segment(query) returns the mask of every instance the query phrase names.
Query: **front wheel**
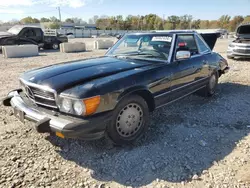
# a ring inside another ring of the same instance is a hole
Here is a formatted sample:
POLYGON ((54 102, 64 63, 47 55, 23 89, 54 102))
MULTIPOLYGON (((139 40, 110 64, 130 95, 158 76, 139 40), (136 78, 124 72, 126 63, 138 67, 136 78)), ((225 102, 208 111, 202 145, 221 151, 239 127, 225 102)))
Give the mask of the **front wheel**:
POLYGON ((107 134, 108 136, 115 144, 120 145, 129 144, 133 142, 142 136, 145 131, 146 131, 149 117, 149 111, 148 106, 145 100, 141 97, 137 95, 131 95, 121 100, 117 106, 114 111, 113 114, 111 122, 107 127, 107 134))

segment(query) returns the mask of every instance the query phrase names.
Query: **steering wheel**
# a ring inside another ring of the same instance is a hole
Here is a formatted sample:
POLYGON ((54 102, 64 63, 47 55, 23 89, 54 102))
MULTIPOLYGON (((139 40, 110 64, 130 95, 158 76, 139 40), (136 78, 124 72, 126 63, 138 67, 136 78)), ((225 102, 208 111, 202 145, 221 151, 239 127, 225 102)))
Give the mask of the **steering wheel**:
POLYGON ((164 59, 168 58, 168 54, 166 52, 166 54, 163 52, 161 52, 159 47, 157 46, 158 47, 154 46, 153 45, 153 50, 148 50, 142 51, 150 54, 152 54, 152 56, 159 57, 164 59))

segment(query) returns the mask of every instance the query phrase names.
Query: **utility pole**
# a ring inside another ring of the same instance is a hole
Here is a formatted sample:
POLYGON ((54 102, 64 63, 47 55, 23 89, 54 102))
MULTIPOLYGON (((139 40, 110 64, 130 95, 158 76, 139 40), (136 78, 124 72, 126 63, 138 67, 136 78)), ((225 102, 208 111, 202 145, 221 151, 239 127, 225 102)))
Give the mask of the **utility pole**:
POLYGON ((163 28, 164 28, 165 22, 165 14, 163 14, 162 23, 163 28))
POLYGON ((59 15, 59 19, 61 23, 61 14, 60 7, 57 7, 59 15))

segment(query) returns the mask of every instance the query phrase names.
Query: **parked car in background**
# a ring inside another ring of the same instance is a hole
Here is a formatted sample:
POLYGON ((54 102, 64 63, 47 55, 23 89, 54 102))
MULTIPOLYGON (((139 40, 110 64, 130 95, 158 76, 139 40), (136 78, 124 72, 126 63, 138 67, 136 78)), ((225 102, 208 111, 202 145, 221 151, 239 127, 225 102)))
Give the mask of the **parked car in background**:
POLYGON ((99 38, 112 38, 113 37, 112 34, 106 33, 101 33, 101 34, 96 37, 99 38))
POLYGON ((214 95, 220 76, 229 70, 227 61, 220 55, 212 51, 218 36, 217 34, 207 34, 201 35, 192 31, 172 31, 170 32, 158 32, 126 34, 102 57, 70 62, 49 66, 26 72, 20 78, 20 88, 10 92, 3 102, 4 106, 12 106, 14 113, 22 122, 26 119, 36 122, 35 127, 39 133, 48 132, 53 133, 62 138, 97 139, 107 135, 115 144, 128 144, 141 137, 146 130, 149 119, 149 113, 156 109, 174 102, 193 93, 206 97, 214 95))
POLYGON ((238 27, 236 31, 236 38, 233 42, 229 44, 227 52, 227 56, 229 59, 236 58, 250 58, 250 23, 246 24, 243 24, 238 27))
POLYGON ((16 25, 11 28, 6 32, 0 32, 0 46, 11 45, 15 45, 32 44, 37 45, 42 48, 49 49, 59 49, 59 44, 63 42, 68 42, 68 40, 67 36, 58 34, 55 30, 47 30, 43 31, 40 27, 35 26, 21 25, 16 25))

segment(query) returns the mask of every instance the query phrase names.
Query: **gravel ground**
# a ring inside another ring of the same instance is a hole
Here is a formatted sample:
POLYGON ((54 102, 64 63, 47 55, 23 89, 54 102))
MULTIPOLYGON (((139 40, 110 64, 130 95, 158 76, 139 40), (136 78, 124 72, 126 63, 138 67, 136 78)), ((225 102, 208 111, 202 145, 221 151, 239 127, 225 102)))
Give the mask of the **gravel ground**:
MULTIPOLYGON (((213 98, 206 99, 193 95, 171 105, 160 109, 151 114, 151 120, 149 130, 141 140, 133 146, 120 148, 112 146, 110 142, 104 139, 90 142, 71 140, 65 140, 46 134, 37 134, 32 125, 28 120, 25 124, 20 123, 13 115, 11 108, 0 107, 0 187, 97 187, 101 188, 108 187, 134 187, 177 188, 181 187, 200 188, 205 187, 209 188, 250 187, 250 74, 250 62, 246 60, 229 60, 231 71, 221 77, 218 92, 213 98)), ((0 97, 4 97, 8 91, 17 87, 19 75, 25 71, 30 69, 70 60, 74 60, 103 55, 105 51, 90 51, 82 53, 63 54, 53 51, 41 52, 39 57, 8 59, 0 58, 0 97)), ((219 40, 214 50, 225 56, 228 40, 219 40)), ((85 39, 91 46, 91 39, 85 39)))

